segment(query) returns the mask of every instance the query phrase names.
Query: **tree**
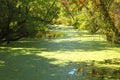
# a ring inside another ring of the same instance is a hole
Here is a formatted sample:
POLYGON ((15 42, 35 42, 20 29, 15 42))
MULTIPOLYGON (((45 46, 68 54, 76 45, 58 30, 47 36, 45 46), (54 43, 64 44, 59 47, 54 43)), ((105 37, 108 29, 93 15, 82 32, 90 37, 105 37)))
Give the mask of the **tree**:
POLYGON ((102 32, 103 33, 106 35, 106 40, 113 43, 120 43, 120 29, 119 25, 118 25, 120 21, 118 20, 120 19, 116 18, 119 17, 118 15, 120 12, 119 8, 118 8, 120 4, 120 1, 114 0, 71 0, 68 2, 72 5, 75 4, 80 12, 83 12, 83 9, 86 16, 87 14, 86 18, 88 19, 87 22, 88 25, 85 26, 89 27, 89 31, 93 32, 91 33, 96 33, 100 28, 102 32), (117 6, 116 10, 115 7, 115 6, 117 6), (114 16, 118 16, 116 17, 114 16))
POLYGON ((105 33, 107 41, 114 43, 120 43, 120 37, 119 39, 120 35, 119 29, 120 31, 120 29, 116 27, 118 26, 115 25, 116 22, 113 21, 113 19, 110 14, 112 11, 111 5, 112 6, 114 6, 114 2, 115 3, 117 2, 114 0, 108 0, 110 1, 106 0, 102 1, 104 0, 98 0, 99 2, 97 5, 99 4, 98 8, 100 12, 101 15, 102 13, 104 21, 104 23, 107 25, 103 28, 105 29, 105 33))
POLYGON ((9 43, 10 40, 16 40, 26 35, 26 33, 22 33, 19 29, 24 28, 24 26, 26 22, 26 18, 28 14, 27 7, 27 6, 23 4, 22 5, 18 5, 21 3, 13 0, 1 0, 1 2, 0 2, 2 7, 1 8, 2 11, 1 12, 0 16, 1 20, 0 23, 2 24, 0 28, 1 28, 0 35, 1 33, 0 38, 0 42, 8 41, 7 42, 9 43))
POLYGON ((46 0, 0 0, 0 7, 1 5, 0 10, 1 10, 0 15, 0 43, 7 42, 8 44, 10 40, 11 41, 17 40, 23 37, 26 37, 33 34, 34 33, 38 30, 45 30, 46 28, 45 24, 46 25, 53 22, 51 21, 58 16, 56 15, 59 13, 59 9, 56 4, 56 1, 58 0, 48 0, 50 1, 46 0))

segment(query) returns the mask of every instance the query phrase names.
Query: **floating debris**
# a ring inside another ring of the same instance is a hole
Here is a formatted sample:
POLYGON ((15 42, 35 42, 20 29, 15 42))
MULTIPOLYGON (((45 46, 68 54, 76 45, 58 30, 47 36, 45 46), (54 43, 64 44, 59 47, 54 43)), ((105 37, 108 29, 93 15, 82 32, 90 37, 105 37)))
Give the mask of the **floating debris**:
POLYGON ((74 68, 75 69, 73 69, 67 73, 70 75, 75 75, 77 71, 78 70, 74 68))

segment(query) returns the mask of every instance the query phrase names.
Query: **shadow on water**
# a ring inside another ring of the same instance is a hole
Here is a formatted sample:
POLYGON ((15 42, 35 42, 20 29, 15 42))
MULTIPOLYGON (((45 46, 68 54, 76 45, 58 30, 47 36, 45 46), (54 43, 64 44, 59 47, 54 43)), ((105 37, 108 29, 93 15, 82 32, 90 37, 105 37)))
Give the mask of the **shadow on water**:
POLYGON ((32 55, 34 54, 24 55, 15 55, 8 53, 0 53, 0 79, 3 80, 115 80, 120 79, 120 65, 119 67, 114 69, 112 65, 112 68, 109 68, 106 66, 101 67, 99 64, 103 64, 111 66, 111 64, 118 65, 120 64, 120 59, 117 61, 114 59, 116 62, 114 63, 109 63, 108 59, 106 63, 106 60, 101 62, 96 62, 95 63, 95 60, 93 64, 93 61, 79 62, 67 62, 61 65, 57 65, 49 63, 54 61, 57 59, 48 59, 40 56, 32 55), (77 69, 76 70, 75 74, 72 75, 68 73, 73 69, 77 69), (97 66, 96 63, 98 63, 97 66))
POLYGON ((69 70, 70 70, 78 65, 77 63, 73 63, 71 62, 65 63, 61 65, 52 64, 50 63, 56 61, 56 59, 52 58, 53 59, 44 58, 46 57, 39 56, 32 54, 20 54, 18 51, 15 55, 14 52, 4 51, 3 50, 1 54, 0 52, 0 79, 3 80, 72 80, 76 79, 79 80, 83 79, 81 80, 87 80, 78 76, 72 76, 68 74, 69 70))
POLYGON ((0 79, 3 80, 64 80, 62 79, 61 78, 61 77, 58 72, 60 70, 56 70, 59 68, 59 65, 55 65, 49 63, 56 60, 54 59, 48 59, 40 56, 32 55, 34 54, 28 55, 14 55, 11 53, 12 54, 8 53, 0 53, 0 79))
MULTIPOLYGON (((98 51, 102 50, 109 49, 108 45, 107 47, 104 42, 99 43, 98 41, 63 41, 61 42, 52 43, 51 45, 55 45, 55 48, 52 50, 56 50, 67 51, 80 51, 78 50, 83 51, 98 51)), ((51 50, 53 49, 49 48, 47 49, 51 50)), ((49 46, 49 45, 48 44, 48 46, 49 46)))
MULTIPOLYGON (((98 51, 105 50, 109 50, 114 47, 120 47, 120 46, 114 46, 116 45, 112 46, 110 45, 104 41, 92 41, 86 40, 88 41, 80 40, 76 40, 72 41, 74 40, 70 40, 54 39, 37 39, 31 40, 32 39, 28 40, 23 40, 15 42, 11 42, 10 44, 6 46, 1 46, 5 48, 5 47, 9 49, 12 48, 16 48, 12 50, 16 50, 19 49, 26 50, 26 48, 34 53, 36 52, 36 53, 44 51, 50 51, 48 52, 57 51, 98 51)), ((68 39, 70 38, 65 38, 68 39)))
MULTIPOLYGON (((47 79, 51 80, 108 80, 113 79, 111 80, 115 80, 120 77, 115 75, 112 77, 113 74, 119 75, 119 69, 115 68, 116 69, 111 72, 107 72, 107 74, 102 74, 106 71, 110 70, 112 69, 107 67, 102 67, 102 68, 98 65, 99 66, 93 65, 95 66, 91 66, 91 61, 89 66, 89 62, 78 62, 80 63, 74 62, 67 62, 60 65, 56 64, 52 64, 51 62, 57 61, 56 59, 52 58, 51 59, 43 57, 44 56, 38 56, 34 53, 42 53, 42 51, 59 51, 57 50, 72 51, 78 49, 78 50, 80 49, 84 51, 84 50, 93 51, 109 49, 111 47, 107 46, 104 46, 107 44, 104 42, 100 43, 96 41, 93 41, 92 44, 93 47, 90 48, 86 46, 89 44, 90 46, 91 42, 92 41, 65 41, 57 42, 50 40, 38 40, 40 39, 32 40, 31 39, 26 41, 27 40, 18 41, 14 43, 12 43, 6 46, 1 46, 0 51, 0 79, 3 80, 49 80, 47 79), (77 69, 77 72, 73 75, 68 74, 73 68, 77 69), (72 45, 75 47, 70 47, 70 45, 72 45), (96 50, 96 45, 98 46, 96 50), (27 51, 32 53, 27 53, 27 51), (54 48, 50 47, 53 46, 54 46, 54 48), (108 74, 110 74, 110 78, 109 76, 108 74), (78 47, 79 44, 79 49, 78 47), (95 45, 95 50, 94 48, 95 45), (64 44, 64 48, 63 46, 64 44), (105 70, 103 69, 105 68, 105 70), (82 75, 81 73, 82 71, 82 75), (107 79, 106 78, 107 75, 107 79), (99 71, 96 71, 97 70, 99 71), (103 76, 104 75, 106 76, 103 76)), ((112 63, 114 62, 110 60, 106 60, 102 62, 98 62, 101 64, 109 64, 109 65, 113 64, 118 65, 119 63, 120 62, 112 63)))
POLYGON ((113 45, 110 43, 108 43, 104 40, 100 40, 100 35, 96 34, 98 35, 91 35, 86 31, 79 31, 79 32, 71 28, 74 28, 72 27, 61 27, 63 28, 59 27, 62 29, 57 29, 54 31, 58 30, 57 31, 65 33, 66 35, 62 37, 60 37, 53 39, 35 39, 31 38, 25 39, 19 40, 21 41, 12 42, 6 46, 0 46, 5 48, 4 49, 8 48, 6 49, 10 50, 8 49, 14 49, 11 51, 19 50, 21 49, 27 52, 27 50, 33 53, 39 53, 43 51, 51 52, 55 51, 53 52, 60 51, 94 51, 109 50, 114 47, 118 47, 119 49, 120 45, 113 45))

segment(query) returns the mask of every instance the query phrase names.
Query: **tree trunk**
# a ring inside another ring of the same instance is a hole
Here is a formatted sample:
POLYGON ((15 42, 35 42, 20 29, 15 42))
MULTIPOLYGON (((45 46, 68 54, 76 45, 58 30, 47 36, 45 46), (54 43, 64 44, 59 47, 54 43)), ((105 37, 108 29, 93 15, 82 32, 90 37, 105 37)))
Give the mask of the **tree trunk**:
POLYGON ((110 16, 109 11, 108 11, 104 2, 104 0, 100 0, 101 10, 102 8, 102 13, 104 16, 105 24, 107 24, 106 29, 105 27, 106 31, 106 34, 105 32, 107 40, 108 41, 114 43, 120 43, 119 40, 120 34, 117 28, 116 27, 114 22, 113 22, 111 17, 110 16))

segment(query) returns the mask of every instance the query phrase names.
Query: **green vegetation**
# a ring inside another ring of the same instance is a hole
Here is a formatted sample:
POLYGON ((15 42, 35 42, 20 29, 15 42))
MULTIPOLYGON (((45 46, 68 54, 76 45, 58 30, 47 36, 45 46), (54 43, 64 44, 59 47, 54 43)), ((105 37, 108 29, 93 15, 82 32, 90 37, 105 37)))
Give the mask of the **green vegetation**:
POLYGON ((109 59, 102 61, 93 61, 95 60, 91 61, 89 61, 78 63, 83 65, 79 67, 76 73, 78 75, 80 75, 82 73, 81 77, 82 76, 87 77, 91 79, 98 80, 117 80, 118 79, 119 80, 120 78, 120 68, 119 63, 120 65, 120 59, 115 58, 113 59, 109 59))
POLYGON ((61 1, 57 0, 48 0, 50 1, 44 0, 40 0, 42 1, 36 0, 26 0, 28 1, 20 0, 16 1, 10 0, 1 0, 0 3, 1 7, 0 8, 1 12, 0 15, 0 39, 0 43, 4 43, 5 42, 9 43, 11 41, 15 41, 20 39, 24 37, 34 37, 38 31, 43 32, 45 32, 48 28, 47 24, 53 24, 72 25, 76 28, 81 29, 86 29, 93 34, 99 32, 102 34, 106 35, 106 40, 109 42, 116 43, 114 44, 119 44, 120 38, 119 40, 120 35, 120 31, 119 27, 120 23, 119 18, 119 12, 120 14, 119 6, 120 2, 117 0, 101 1, 103 0, 88 0, 90 1, 84 0, 71 0, 69 1, 65 0, 61 1))
MULTIPOLYGON (((120 53, 119 45, 110 44, 106 43, 104 38, 102 36, 96 35, 91 35, 86 32, 87 31, 79 32, 79 33, 73 29, 68 29, 70 28, 61 30, 62 32, 66 31, 65 33, 66 35, 65 36, 54 39, 33 39, 29 38, 25 39, 22 39, 18 41, 12 42, 10 44, 1 46, 0 49, 0 69, 1 73, 0 74, 0 78, 3 80, 9 79, 16 80, 24 80, 22 79, 31 80, 40 80, 38 79, 47 80, 62 80, 66 79, 75 80, 75 79, 82 80, 80 79, 85 80, 92 79, 92 77, 88 74, 90 73, 84 75, 86 76, 73 75, 73 77, 67 73, 72 69, 75 68, 80 68, 81 66, 84 68, 90 68, 90 72, 92 69, 97 69, 98 71, 96 72, 100 73, 102 68, 108 70, 107 74, 109 74, 111 76, 113 72, 114 72, 120 68, 119 63, 120 56, 119 51, 120 53), (94 65, 92 66, 91 64, 94 59, 94 65), (110 73, 109 71, 110 68, 110 73)), ((108 78, 107 80, 111 80, 109 79, 111 78, 112 80, 116 79, 117 76, 113 76, 113 78, 106 76, 103 78, 108 78)), ((102 78, 97 76, 101 76, 100 74, 94 74, 92 75, 97 77, 94 78, 102 78)), ((98 79, 93 79, 96 80, 98 79)))
POLYGON ((0 3, 1 7, 0 8, 1 11, 0 16, 0 35, 1 33, 0 38, 0 43, 4 43, 5 42, 9 43, 11 41, 15 41, 20 39, 24 37, 34 37, 36 32, 39 31, 44 31, 49 27, 45 26, 49 24, 52 23, 53 19, 57 18, 58 13, 59 9, 59 8, 56 3, 56 0, 52 1, 54 0, 48 0, 50 1, 44 0, 40 0, 42 1, 36 0, 25 0, 27 1, 21 0, 16 0, 18 1, 10 0, 1 0, 0 3))
POLYGON ((52 31, 40 32, 40 31, 36 33, 36 37, 39 38, 43 38, 50 39, 54 38, 63 37, 65 34, 61 32, 52 31))
POLYGON ((0 0, 0 79, 3 80, 120 80, 120 14, 120 0, 0 0), (75 74, 67 74, 72 70, 76 70, 75 74))
POLYGON ((65 8, 69 16, 66 16, 64 13, 64 17, 69 17, 70 15, 73 20, 69 21, 68 19, 68 25, 70 21, 70 25, 72 24, 76 28, 81 29, 79 30, 84 29, 86 29, 93 34, 100 32, 102 34, 106 35, 106 40, 109 42, 116 43, 114 44, 119 44, 120 38, 119 40, 120 34, 120 26, 119 28, 120 24, 119 15, 120 11, 119 7, 120 5, 120 1, 116 0, 108 0, 110 1, 104 0, 105 1, 99 0, 73 0, 67 1, 65 0, 64 3, 65 8))

